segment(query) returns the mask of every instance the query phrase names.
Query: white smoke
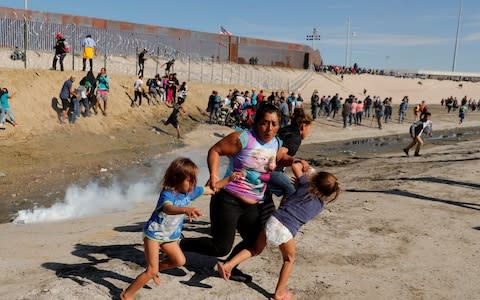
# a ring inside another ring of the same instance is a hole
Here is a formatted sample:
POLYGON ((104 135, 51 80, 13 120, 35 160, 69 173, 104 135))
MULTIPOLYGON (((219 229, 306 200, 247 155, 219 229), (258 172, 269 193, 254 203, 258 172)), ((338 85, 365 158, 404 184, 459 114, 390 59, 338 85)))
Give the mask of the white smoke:
POLYGON ((156 198, 155 192, 159 189, 153 183, 139 182, 127 186, 123 186, 115 180, 110 186, 105 187, 99 186, 98 182, 93 182, 84 187, 80 187, 76 185, 72 185, 67 188, 64 201, 53 204, 51 207, 39 207, 31 209, 18 211, 18 216, 14 219, 13 223, 34 223, 52 221, 58 221, 68 219, 77 218, 111 212, 125 210, 129 208, 135 203, 156 198))
MULTIPOLYGON (((129 183, 121 183, 114 179, 111 185, 107 186, 100 186, 98 182, 92 182, 83 187, 73 184, 67 188, 63 201, 55 203, 50 207, 37 207, 19 211, 13 222, 19 224, 58 221, 97 215, 118 211, 122 211, 131 208, 133 204, 146 201, 152 201, 156 203, 160 186, 160 182, 163 177, 165 169, 176 156, 176 154, 160 156, 155 164, 154 174, 150 181, 140 180, 136 170, 130 169, 127 177, 132 178, 136 178, 137 182, 131 179, 129 183)), ((197 184, 201 185, 205 184, 208 177, 208 169, 206 163, 206 149, 201 148, 188 151, 184 151, 182 156, 191 158, 196 163, 200 170, 197 184)))

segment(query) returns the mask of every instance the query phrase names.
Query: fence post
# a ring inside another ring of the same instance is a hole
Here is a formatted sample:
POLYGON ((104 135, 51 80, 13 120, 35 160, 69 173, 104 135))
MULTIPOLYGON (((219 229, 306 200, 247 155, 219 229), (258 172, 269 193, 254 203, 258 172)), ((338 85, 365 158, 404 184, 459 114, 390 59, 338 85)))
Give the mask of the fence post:
POLYGON ((221 84, 225 83, 224 82, 224 77, 223 79, 224 73, 224 63, 221 63, 221 84))
POLYGON ((200 81, 202 84, 203 80, 203 57, 201 57, 201 68, 200 81))
POLYGON ((188 80, 190 83, 191 77, 191 57, 189 54, 188 59, 188 80))
POLYGON ((215 82, 214 81, 214 58, 212 58, 212 66, 211 70, 212 68, 211 73, 211 83, 215 82))
POLYGON ((105 47, 104 54, 104 67, 106 70, 107 66, 107 51, 105 47))
POLYGON ((135 52, 135 75, 139 74, 138 73, 138 66, 137 62, 138 52, 138 47, 137 45, 135 52))
POLYGON ((230 61, 229 64, 231 68, 230 81, 229 83, 232 84, 233 80, 233 65, 230 61))
POLYGON ((26 70, 27 66, 27 56, 28 38, 28 28, 27 19, 25 15, 24 18, 24 67, 26 70))
POLYGON ((75 70, 75 39, 76 41, 75 35, 76 29, 75 31, 76 26, 73 23, 72 30, 72 35, 71 33, 72 39, 71 53, 72 57, 72 70, 75 70))
POLYGON ((156 57, 157 55, 156 60, 156 68, 155 75, 160 73, 158 73, 159 60, 159 56, 160 50, 158 46, 157 45, 156 57))

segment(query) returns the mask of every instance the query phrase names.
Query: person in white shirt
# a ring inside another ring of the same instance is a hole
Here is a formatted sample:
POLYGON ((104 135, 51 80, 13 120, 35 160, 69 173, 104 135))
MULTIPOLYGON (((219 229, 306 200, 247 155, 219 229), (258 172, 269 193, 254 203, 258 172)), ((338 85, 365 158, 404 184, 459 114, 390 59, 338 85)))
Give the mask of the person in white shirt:
POLYGON ((413 140, 407 147, 403 149, 406 155, 409 156, 409 150, 416 145, 415 152, 414 156, 421 156, 419 152, 424 143, 421 137, 422 133, 424 132, 430 136, 432 136, 432 128, 431 113, 427 111, 423 115, 421 119, 413 123, 410 128, 410 134, 413 140))
POLYGON ((138 79, 134 82, 134 99, 131 104, 131 108, 132 107, 136 105, 141 106, 142 101, 143 87, 143 77, 141 74, 138 79), (137 98, 138 100, 138 105, 137 102, 137 98))

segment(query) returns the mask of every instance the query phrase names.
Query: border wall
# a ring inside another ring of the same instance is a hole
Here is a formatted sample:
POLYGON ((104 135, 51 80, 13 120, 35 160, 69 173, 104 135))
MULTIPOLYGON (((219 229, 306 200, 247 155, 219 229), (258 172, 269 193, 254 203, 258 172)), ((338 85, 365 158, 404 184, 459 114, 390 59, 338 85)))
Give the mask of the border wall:
POLYGON ((0 7, 0 48, 13 48, 17 47, 29 51, 39 51, 52 52, 55 41, 55 32, 62 32, 72 49, 72 55, 80 54, 82 49, 80 43, 86 34, 91 34, 97 44, 98 55, 105 56, 135 56, 140 49, 146 48, 158 57, 201 61, 209 59, 218 62, 228 62, 242 64, 254 63, 260 65, 299 68, 307 68, 313 64, 321 65, 322 61, 319 51, 305 45, 244 37, 194 31, 182 29, 141 24, 86 17, 0 7))

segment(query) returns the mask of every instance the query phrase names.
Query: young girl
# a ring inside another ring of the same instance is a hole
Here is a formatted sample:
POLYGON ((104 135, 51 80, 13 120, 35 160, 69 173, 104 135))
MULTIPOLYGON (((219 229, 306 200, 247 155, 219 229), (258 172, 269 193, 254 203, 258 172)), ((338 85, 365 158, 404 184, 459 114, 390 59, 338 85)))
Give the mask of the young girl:
MULTIPOLYGON (((210 187, 196 186, 198 171, 198 167, 188 158, 177 158, 170 164, 165 173, 163 180, 163 188, 161 192, 155 209, 150 218, 144 227, 144 246, 147 265, 146 271, 142 272, 120 296, 122 300, 134 299, 134 294, 148 282, 152 279, 157 285, 161 282, 158 276, 158 272, 184 265, 186 260, 184 255, 177 242, 180 238, 185 215, 188 216, 189 220, 202 216, 202 212, 198 208, 188 207, 189 203, 204 194, 214 194, 210 187), (159 262, 159 255, 160 249, 166 254, 167 259, 159 262)), ((219 189, 228 182, 240 178, 241 173, 233 173, 231 176, 217 183, 219 189)))
POLYGON ((286 199, 267 221, 264 230, 261 231, 253 248, 243 250, 230 260, 223 263, 217 263, 218 272, 223 279, 228 280, 231 274, 231 271, 235 266, 253 256, 259 255, 266 246, 267 241, 276 246, 279 246, 283 258, 283 262, 274 296, 270 299, 277 300, 285 300, 293 298, 293 293, 286 289, 287 282, 291 272, 292 272, 296 249, 294 238, 300 227, 312 219, 322 211, 325 205, 333 201, 338 197, 340 190, 339 184, 335 176, 327 172, 321 172, 315 173, 307 178, 306 173, 309 168, 308 164, 304 162, 295 162, 292 166, 293 173, 297 178, 298 187, 295 193, 286 199))

